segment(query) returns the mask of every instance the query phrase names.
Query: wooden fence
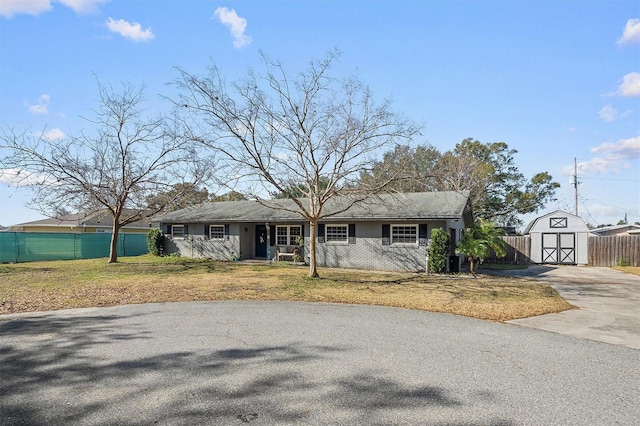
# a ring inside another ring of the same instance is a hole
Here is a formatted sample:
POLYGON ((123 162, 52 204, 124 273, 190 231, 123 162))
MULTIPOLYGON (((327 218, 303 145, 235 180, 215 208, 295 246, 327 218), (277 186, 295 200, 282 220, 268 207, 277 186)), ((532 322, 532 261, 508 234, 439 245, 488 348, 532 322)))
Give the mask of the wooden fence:
MULTIPOLYGON (((624 264, 631 266, 640 266, 640 236, 634 236, 628 235, 624 236, 588 237, 588 266, 604 266, 609 267, 624 264)), ((531 240, 529 236, 507 236, 503 238, 507 245, 507 254, 504 258, 499 258, 493 253, 484 261, 488 263, 507 264, 518 264, 522 265, 530 263, 531 240)))
POLYGON ((588 245, 588 264, 591 266, 604 266, 608 267, 623 264, 636 267, 640 266, 640 236, 630 235, 624 236, 612 236, 590 237, 588 245))
POLYGON ((501 258, 496 256, 495 252, 492 251, 491 255, 484 261, 488 263, 501 264, 510 264, 525 265, 530 263, 530 253, 531 241, 529 236, 504 236, 503 239, 507 244, 505 248, 507 252, 506 256, 501 258))

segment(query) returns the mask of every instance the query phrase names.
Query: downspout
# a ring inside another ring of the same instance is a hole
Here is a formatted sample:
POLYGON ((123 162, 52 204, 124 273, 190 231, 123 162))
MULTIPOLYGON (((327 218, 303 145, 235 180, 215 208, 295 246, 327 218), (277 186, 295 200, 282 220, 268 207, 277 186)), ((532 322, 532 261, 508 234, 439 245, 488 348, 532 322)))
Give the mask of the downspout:
POLYGON ((430 238, 427 243, 425 267, 425 273, 428 274, 429 274, 429 263, 430 245, 430 238))

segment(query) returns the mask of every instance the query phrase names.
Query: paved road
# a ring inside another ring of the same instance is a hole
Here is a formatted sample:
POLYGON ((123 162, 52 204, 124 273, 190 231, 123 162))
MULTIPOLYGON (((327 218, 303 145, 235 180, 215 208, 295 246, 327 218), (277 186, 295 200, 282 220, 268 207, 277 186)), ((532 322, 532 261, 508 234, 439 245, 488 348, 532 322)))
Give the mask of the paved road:
POLYGON ((570 303, 579 308, 559 313, 515 320, 510 323, 624 346, 640 349, 640 277, 603 267, 590 267, 539 265, 525 269, 500 272, 501 274, 534 278, 548 283, 555 289, 570 303))
POLYGON ((0 316, 0 424, 109 425, 293 424, 543 425, 587 424, 592 425, 636 425, 640 415, 640 351, 633 349, 508 324, 488 322, 449 315, 381 307, 277 302, 198 302, 167 304, 153 304, 0 316))

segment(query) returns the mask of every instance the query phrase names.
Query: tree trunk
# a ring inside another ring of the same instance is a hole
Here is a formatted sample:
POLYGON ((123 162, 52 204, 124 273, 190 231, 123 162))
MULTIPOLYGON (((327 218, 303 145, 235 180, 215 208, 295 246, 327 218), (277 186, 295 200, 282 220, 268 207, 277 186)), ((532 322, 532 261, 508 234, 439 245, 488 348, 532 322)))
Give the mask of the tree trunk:
POLYGON ((469 269, 471 274, 475 276, 474 257, 470 256, 469 259, 470 266, 469 269))
POLYGON ((117 244, 119 232, 120 227, 117 220, 115 218, 113 224, 109 256, 108 263, 117 263, 118 259, 117 248, 117 244))
POLYGON ((315 220, 310 221, 309 248, 309 264, 310 264, 308 276, 314 278, 320 277, 317 271, 316 252, 317 235, 317 231, 318 219, 313 219, 315 220))

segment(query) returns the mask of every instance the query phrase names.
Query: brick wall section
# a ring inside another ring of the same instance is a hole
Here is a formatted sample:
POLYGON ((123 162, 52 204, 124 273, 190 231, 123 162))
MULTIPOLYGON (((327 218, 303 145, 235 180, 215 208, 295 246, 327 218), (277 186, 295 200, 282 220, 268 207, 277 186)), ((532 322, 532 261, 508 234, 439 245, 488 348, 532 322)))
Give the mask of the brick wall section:
MULTIPOLYGON (((406 245, 382 245, 382 222, 358 222, 356 226, 356 244, 332 243, 318 243, 317 258, 319 266, 381 270, 416 271, 425 271, 427 250, 427 246, 420 246, 416 244, 406 245)), ((443 221, 428 223, 428 235, 436 227, 443 227, 447 224, 443 221)))
POLYGON ((229 235, 223 240, 213 240, 208 238, 208 225, 200 224, 188 224, 188 235, 182 239, 171 239, 169 235, 164 248, 170 253, 178 252, 181 256, 193 258, 206 258, 223 261, 232 261, 235 255, 239 255, 240 251, 240 228, 239 224, 229 224, 229 235))

